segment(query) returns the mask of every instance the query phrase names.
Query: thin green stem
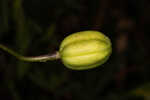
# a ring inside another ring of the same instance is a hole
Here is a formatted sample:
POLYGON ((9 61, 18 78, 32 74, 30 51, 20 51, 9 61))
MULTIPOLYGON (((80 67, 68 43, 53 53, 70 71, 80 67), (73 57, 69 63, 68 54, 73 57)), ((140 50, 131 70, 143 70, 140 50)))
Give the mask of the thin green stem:
POLYGON ((55 60, 60 58, 59 53, 60 52, 56 52, 53 54, 49 54, 38 56, 31 57, 23 56, 12 50, 1 44, 0 45, 0 49, 1 49, 16 57, 18 59, 23 61, 32 62, 45 62, 49 60, 55 60))

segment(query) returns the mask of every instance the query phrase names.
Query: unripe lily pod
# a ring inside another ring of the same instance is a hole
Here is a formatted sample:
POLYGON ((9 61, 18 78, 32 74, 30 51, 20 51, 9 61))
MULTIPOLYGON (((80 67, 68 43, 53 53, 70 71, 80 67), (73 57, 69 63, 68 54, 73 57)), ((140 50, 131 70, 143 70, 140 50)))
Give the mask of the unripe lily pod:
POLYGON ((82 70, 94 68, 99 66, 106 62, 109 57, 110 56, 112 51, 111 42, 109 38, 105 35, 103 33, 96 31, 91 30, 87 31, 83 31, 74 33, 66 37, 62 42, 60 46, 59 52, 60 56, 60 57, 62 61, 66 67, 75 70, 82 70))

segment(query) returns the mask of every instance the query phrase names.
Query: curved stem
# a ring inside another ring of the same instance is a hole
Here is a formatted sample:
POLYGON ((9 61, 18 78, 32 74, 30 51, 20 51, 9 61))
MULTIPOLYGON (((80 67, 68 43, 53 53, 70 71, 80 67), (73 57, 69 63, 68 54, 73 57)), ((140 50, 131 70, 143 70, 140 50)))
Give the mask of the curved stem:
POLYGON ((44 62, 50 60, 55 60, 60 58, 59 53, 60 52, 56 52, 53 54, 49 54, 38 56, 31 57, 23 56, 12 50, 1 44, 0 45, 0 49, 1 49, 16 57, 18 59, 23 61, 32 62, 44 62))

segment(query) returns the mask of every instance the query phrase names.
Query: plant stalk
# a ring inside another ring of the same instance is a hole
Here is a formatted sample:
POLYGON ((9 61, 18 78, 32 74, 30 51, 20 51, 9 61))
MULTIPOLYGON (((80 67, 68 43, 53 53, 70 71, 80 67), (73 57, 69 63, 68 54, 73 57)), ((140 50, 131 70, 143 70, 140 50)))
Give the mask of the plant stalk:
POLYGON ((21 55, 16 52, 1 44, 0 45, 0 49, 1 49, 16 57, 18 59, 22 61, 31 62, 44 62, 54 60, 56 60, 60 58, 59 53, 60 52, 56 52, 53 54, 49 54, 37 56, 33 56, 32 58, 32 56, 30 57, 21 55))

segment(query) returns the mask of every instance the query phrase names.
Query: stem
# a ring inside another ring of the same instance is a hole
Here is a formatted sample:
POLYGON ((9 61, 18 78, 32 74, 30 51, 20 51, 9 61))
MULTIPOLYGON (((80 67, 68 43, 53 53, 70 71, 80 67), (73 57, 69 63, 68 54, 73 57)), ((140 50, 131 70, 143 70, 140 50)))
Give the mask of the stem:
POLYGON ((17 59, 28 62, 45 62, 49 60, 55 60, 60 58, 59 53, 60 52, 56 52, 53 54, 48 54, 39 56, 31 57, 23 56, 12 50, 1 44, 0 45, 0 49, 1 49, 16 57, 17 59))

